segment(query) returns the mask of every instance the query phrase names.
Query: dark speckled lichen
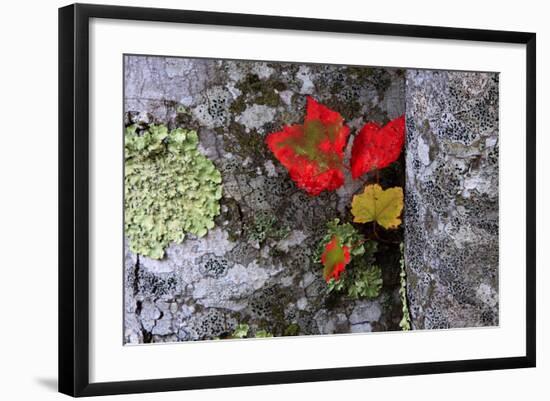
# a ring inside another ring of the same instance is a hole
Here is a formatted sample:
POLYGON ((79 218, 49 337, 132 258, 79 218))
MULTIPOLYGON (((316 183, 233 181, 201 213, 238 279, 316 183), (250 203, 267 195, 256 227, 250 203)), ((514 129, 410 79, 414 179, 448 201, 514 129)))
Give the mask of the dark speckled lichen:
POLYGON ((266 327, 268 331, 272 333, 276 336, 282 336, 288 325, 285 313, 285 308, 289 301, 295 300, 295 297, 290 290, 279 285, 273 285, 273 286, 265 288, 257 292, 251 299, 249 305, 251 314, 255 317, 261 326, 266 327))
POLYGON ((439 328, 498 325, 498 73, 461 73, 408 70, 407 75, 407 177, 405 217, 407 292, 413 328, 439 328))
POLYGON ((199 260, 199 268, 202 274, 209 277, 218 278, 222 277, 226 274, 228 269, 232 267, 233 263, 225 258, 217 256, 213 254, 206 254, 199 260))
POLYGON ((380 109, 377 104, 372 104, 366 107, 372 96, 378 96, 379 100, 383 100, 386 92, 395 80, 395 75, 402 75, 402 70, 394 70, 379 68, 354 66, 356 67, 347 67, 337 70, 332 66, 325 66, 315 79, 316 87, 325 87, 329 90, 330 96, 323 100, 328 107, 338 107, 337 110, 343 115, 346 120, 351 120, 359 116, 364 114, 368 120, 377 121, 384 124, 389 121, 388 117, 384 111, 380 109))
POLYGON ((176 275, 170 273, 158 274, 154 274, 144 269, 137 268, 136 273, 132 279, 132 283, 135 294, 144 295, 151 295, 155 297, 160 297, 173 294, 176 291, 178 282, 176 275))

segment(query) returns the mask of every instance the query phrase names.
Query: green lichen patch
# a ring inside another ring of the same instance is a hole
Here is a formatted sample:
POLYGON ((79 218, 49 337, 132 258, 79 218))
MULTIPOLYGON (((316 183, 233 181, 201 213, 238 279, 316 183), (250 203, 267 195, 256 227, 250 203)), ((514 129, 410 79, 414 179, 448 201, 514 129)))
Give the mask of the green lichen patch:
POLYGON ((232 335, 227 338, 231 339, 254 338, 268 338, 273 337, 273 334, 264 329, 260 329, 255 331, 255 333, 252 333, 248 324, 238 324, 232 335))
POLYGON ((133 252, 156 259, 162 259, 166 246, 171 242, 181 243, 188 232, 199 237, 204 236, 208 230, 214 227, 214 217, 220 213, 219 201, 222 195, 221 175, 212 162, 198 151, 198 135, 195 131, 179 128, 169 131, 165 125, 151 125, 142 131, 135 124, 126 128, 125 139, 125 232, 130 241, 130 247, 133 252))
POLYGON ((407 331, 411 330, 411 321, 407 298, 407 277, 405 269, 404 258, 404 246, 402 242, 400 245, 401 256, 400 263, 400 286, 399 293, 402 305, 402 310, 403 316, 399 324, 399 325, 403 331, 407 331))
POLYGON ((350 282, 348 286, 348 296, 354 299, 363 298, 367 298, 372 299, 378 297, 383 284, 382 275, 380 267, 373 265, 374 266, 369 266, 363 269, 355 269, 352 273, 350 282))
POLYGON ((264 213, 260 212, 254 216, 254 220, 246 228, 248 232, 248 240, 257 242, 261 244, 269 238, 277 241, 285 238, 290 233, 290 229, 287 227, 281 227, 278 223, 278 219, 272 214, 265 212, 264 213))
POLYGON ((237 154, 243 157, 243 158, 250 157, 254 160, 264 162, 266 158, 271 157, 271 152, 269 152, 265 144, 263 136, 249 133, 247 133, 244 126, 232 120, 227 126, 227 130, 221 129, 217 130, 217 133, 224 136, 224 150, 231 153, 237 154))
POLYGON ((256 331, 255 338, 269 338, 273 337, 273 334, 270 333, 264 329, 263 329, 256 331))
POLYGON ((373 299, 379 296, 382 288, 383 283, 382 272, 380 266, 368 264, 367 257, 363 257, 362 260, 356 261, 343 273, 338 281, 332 279, 327 285, 327 290, 329 293, 333 292, 347 295, 350 299, 373 299))
POLYGON ((232 337, 235 338, 243 338, 247 337, 248 333, 250 328, 248 324, 238 324, 233 333, 232 332, 232 337))

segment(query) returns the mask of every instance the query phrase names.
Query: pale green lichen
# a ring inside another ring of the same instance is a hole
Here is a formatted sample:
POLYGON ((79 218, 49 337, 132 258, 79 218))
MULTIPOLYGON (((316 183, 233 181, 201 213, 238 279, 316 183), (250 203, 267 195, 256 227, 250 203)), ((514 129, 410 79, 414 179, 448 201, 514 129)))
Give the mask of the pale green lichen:
POLYGON ((212 162, 198 151, 198 136, 196 131, 179 128, 169 131, 165 125, 151 125, 142 131, 137 125, 131 125, 126 129, 125 138, 125 232, 130 242, 130 247, 133 252, 160 260, 164 255, 164 251, 170 242, 181 243, 188 232, 199 237, 204 236, 208 230, 214 227, 214 217, 220 213, 219 201, 222 195, 221 175, 212 162))
POLYGON ((233 333, 232 332, 232 337, 235 338, 244 338, 248 335, 249 329, 249 325, 247 324, 238 324, 233 333))
POLYGON ((300 327, 299 325, 295 323, 291 323, 290 325, 286 327, 284 331, 283 336, 295 336, 299 335, 300 331, 300 327))
POLYGON ((411 330, 411 325, 410 314, 408 306, 406 291, 406 287, 407 283, 406 278, 406 274, 404 260, 404 246, 402 242, 400 245, 401 256, 400 263, 400 287, 399 292, 402 304, 402 308, 403 316, 399 324, 399 325, 403 331, 411 330))
POLYGON ((372 299, 379 296, 383 282, 381 270, 379 266, 373 265, 363 269, 355 269, 351 275, 350 282, 348 286, 348 296, 354 299, 363 298, 372 299))
POLYGON ((365 265, 362 263, 357 263, 357 264, 348 269, 343 273, 338 281, 331 279, 327 285, 327 291, 330 292, 344 293, 352 299, 373 299, 379 296, 383 284, 382 273, 380 267, 376 265, 365 265))
POLYGON ((238 324, 232 334, 229 338, 237 339, 248 338, 269 338, 274 335, 264 329, 257 330, 253 336, 250 336, 250 326, 247 324, 238 324))

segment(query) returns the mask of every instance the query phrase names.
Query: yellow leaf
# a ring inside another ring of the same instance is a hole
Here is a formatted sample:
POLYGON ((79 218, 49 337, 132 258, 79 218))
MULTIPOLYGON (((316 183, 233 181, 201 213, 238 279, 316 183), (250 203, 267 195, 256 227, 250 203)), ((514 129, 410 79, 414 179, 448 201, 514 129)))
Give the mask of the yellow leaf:
POLYGON ((353 196, 351 211, 354 217, 354 222, 361 223, 366 223, 374 221, 386 229, 397 228, 401 223, 400 217, 403 207, 403 191, 401 187, 395 187, 383 190, 381 186, 376 184, 366 186, 362 194, 353 196))

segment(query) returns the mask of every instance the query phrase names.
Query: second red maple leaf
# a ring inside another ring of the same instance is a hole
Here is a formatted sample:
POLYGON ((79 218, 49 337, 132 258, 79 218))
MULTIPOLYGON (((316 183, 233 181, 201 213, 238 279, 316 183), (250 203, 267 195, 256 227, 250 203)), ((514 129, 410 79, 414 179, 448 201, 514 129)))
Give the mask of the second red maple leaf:
POLYGON ((353 144, 352 150, 351 165, 352 177, 356 179, 372 170, 385 168, 399 158, 405 139, 405 116, 400 116, 382 127, 376 123, 372 122, 365 124, 355 138, 353 144))

